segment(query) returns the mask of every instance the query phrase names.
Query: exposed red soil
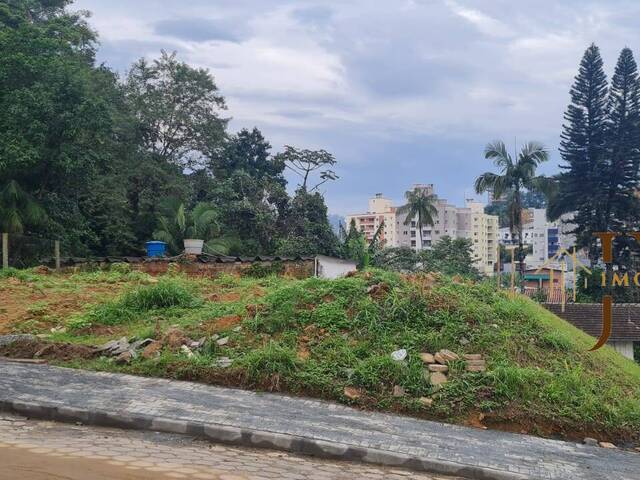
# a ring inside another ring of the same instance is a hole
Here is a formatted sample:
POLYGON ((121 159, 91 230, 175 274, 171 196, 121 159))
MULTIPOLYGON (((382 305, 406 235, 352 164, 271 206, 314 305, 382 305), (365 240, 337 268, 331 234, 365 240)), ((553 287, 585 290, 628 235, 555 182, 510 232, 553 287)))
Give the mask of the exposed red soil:
POLYGON ((38 340, 20 340, 5 346, 0 347, 0 356, 12 358, 19 358, 30 359, 34 358, 66 361, 76 359, 85 359, 95 357, 95 348, 77 344, 43 342, 38 340))
POLYGON ((36 331, 46 331, 67 319, 71 314, 81 311, 88 305, 104 298, 115 296, 122 288, 118 285, 93 285, 77 292, 62 292, 49 289, 43 289, 33 283, 25 283, 13 278, 9 278, 0 287, 0 334, 12 333, 22 323, 26 321, 32 321, 30 328, 36 331), (34 308, 35 304, 39 308, 34 308))

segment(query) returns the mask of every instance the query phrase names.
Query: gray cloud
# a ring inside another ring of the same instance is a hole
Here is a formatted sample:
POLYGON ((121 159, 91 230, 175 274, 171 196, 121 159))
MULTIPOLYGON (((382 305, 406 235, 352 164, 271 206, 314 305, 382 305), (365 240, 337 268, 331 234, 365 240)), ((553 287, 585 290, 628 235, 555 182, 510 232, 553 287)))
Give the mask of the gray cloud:
POLYGON ((168 0, 76 0, 75 7, 95 11, 90 23, 101 33, 102 45, 97 58, 120 70, 140 56, 156 56, 161 48, 178 51, 180 58, 197 66, 210 68, 228 101, 232 130, 257 125, 278 150, 285 143, 311 148, 325 148, 337 155, 340 181, 327 187, 327 202, 339 213, 364 207, 368 194, 379 191, 400 199, 405 187, 414 182, 434 182, 440 194, 460 204, 465 190, 471 190, 474 177, 492 166, 481 157, 484 144, 494 139, 543 141, 552 151, 552 160, 544 171, 554 171, 558 160, 557 145, 571 85, 583 52, 592 41, 600 46, 609 78, 621 48, 631 46, 640 62, 640 30, 636 28, 640 3, 630 0, 612 0, 515 2, 506 0, 351 0, 186 0, 179 2, 168 0))
POLYGON ((329 23, 333 15, 333 10, 326 6, 319 5, 317 6, 313 6, 298 8, 292 11, 292 16, 297 20, 303 24, 324 26, 329 23))
POLYGON ((173 37, 183 40, 198 42, 217 40, 221 41, 238 42, 244 38, 246 33, 238 26, 239 22, 228 19, 223 20, 219 19, 193 18, 176 18, 174 19, 166 19, 158 21, 153 25, 154 33, 173 37))

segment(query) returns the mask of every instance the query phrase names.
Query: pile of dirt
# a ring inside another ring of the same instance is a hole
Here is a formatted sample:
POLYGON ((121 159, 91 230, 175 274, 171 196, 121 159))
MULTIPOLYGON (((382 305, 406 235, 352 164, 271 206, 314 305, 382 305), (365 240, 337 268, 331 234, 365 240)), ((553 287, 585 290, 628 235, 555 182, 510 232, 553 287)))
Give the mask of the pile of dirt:
POLYGON ((218 318, 207 321, 202 324, 202 330, 210 335, 222 332, 222 331, 229 330, 234 327, 238 325, 242 322, 242 317, 238 315, 227 315, 218 318))
POLYGON ((22 339, 5 345, 0 346, 0 356, 11 358, 34 359, 61 360, 66 361, 76 359, 86 359, 94 357, 96 355, 94 347, 76 344, 46 342, 36 339, 22 339))

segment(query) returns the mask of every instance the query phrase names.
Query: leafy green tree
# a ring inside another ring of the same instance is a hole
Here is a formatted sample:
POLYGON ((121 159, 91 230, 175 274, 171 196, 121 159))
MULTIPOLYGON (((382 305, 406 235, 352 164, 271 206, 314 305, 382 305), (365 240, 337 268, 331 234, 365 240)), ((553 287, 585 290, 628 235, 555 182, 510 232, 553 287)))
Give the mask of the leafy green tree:
POLYGON ((203 151, 211 148, 212 143, 222 142, 227 121, 220 116, 220 111, 226 108, 225 100, 220 94, 213 78, 208 70, 194 68, 178 60, 175 52, 170 54, 162 50, 160 58, 150 63, 143 58, 133 65, 127 77, 125 87, 127 98, 138 121, 138 130, 144 147, 156 158, 186 166, 192 166, 199 162, 203 151))
POLYGON ((422 265, 422 270, 438 272, 448 275, 460 275, 469 278, 479 278, 479 272, 474 266, 475 259, 473 255, 473 245, 471 239, 461 238, 452 239, 450 236, 443 236, 439 241, 434 244, 432 249, 420 252, 419 255, 422 265))
POLYGON ((376 267, 392 271, 407 272, 414 272, 416 271, 421 260, 418 253, 413 249, 409 247, 394 247, 390 248, 385 248, 377 251, 373 254, 371 264, 376 267))
POLYGON ((49 220, 32 229, 33 234, 48 237, 61 237, 67 251, 72 243, 78 247, 92 242, 99 233, 92 231, 83 208, 92 193, 92 183, 98 174, 100 166, 111 161, 109 147, 113 133, 113 107, 104 92, 115 89, 115 77, 104 68, 94 68, 95 34, 87 25, 84 14, 65 10, 66 1, 16 0, 0 4, 0 111, 12 113, 0 116, 0 178, 14 180, 45 209, 49 220))
POLYGON ((299 188, 292 200, 286 216, 287 232, 279 243, 278 252, 283 255, 309 255, 320 254, 337 256, 339 252, 338 240, 332 229, 327 217, 327 208, 320 192, 309 193, 303 188, 299 188))
POLYGON ((499 168, 500 173, 485 172, 476 179, 475 189, 478 194, 491 190, 496 197, 506 196, 509 216, 509 227, 513 238, 517 238, 519 255, 518 257, 520 274, 523 275, 525 270, 525 256, 524 252, 522 212, 523 210, 522 195, 525 190, 543 189, 546 182, 544 177, 536 175, 536 170, 539 164, 548 160, 548 154, 543 145, 535 142, 530 142, 523 146, 515 161, 507 151, 505 144, 501 140, 487 145, 485 149, 485 158, 494 161, 495 166, 499 168))
POLYGON ((563 162, 561 166, 562 172, 558 178, 558 192, 549 203, 548 216, 552 219, 559 218, 563 213, 574 212, 572 223, 576 224, 575 232, 578 247, 587 247, 592 264, 596 263, 599 256, 599 249, 596 239, 592 236, 592 232, 608 230, 603 222, 603 193, 601 189, 607 153, 607 81, 598 47, 593 43, 585 52, 580 64, 579 72, 570 91, 571 101, 564 115, 565 121, 561 137, 560 152, 563 162))
POLYGON ((406 193, 407 204, 397 209, 398 213, 407 215, 404 224, 408 225, 416 218, 416 225, 419 232, 420 242, 422 246, 422 232, 424 226, 433 226, 435 221, 434 219, 437 215, 437 210, 435 204, 438 198, 433 194, 429 193, 421 189, 417 188, 406 193))
POLYGON ((337 162, 331 153, 324 150, 317 150, 299 149, 286 145, 285 151, 276 155, 276 159, 281 162, 293 172, 302 178, 302 182, 298 187, 311 192, 316 190, 325 183, 339 178, 335 172, 330 167, 335 166, 337 162), (318 171, 319 175, 319 182, 309 189, 308 184, 311 174, 318 171))
POLYGON ((271 146, 258 129, 254 128, 253 130, 242 129, 238 134, 230 136, 224 143, 221 149, 216 147, 211 154, 210 167, 213 174, 217 179, 229 178, 236 171, 243 171, 252 177, 258 179, 268 178, 284 186, 286 182, 283 175, 285 166, 282 160, 270 154, 271 146))
POLYGON ((0 228, 3 233, 12 233, 23 234, 31 228, 40 225, 46 220, 46 214, 39 204, 34 200, 32 196, 22 189, 18 183, 14 180, 10 180, 0 191, 0 228))
POLYGON ((355 261, 359 269, 365 268, 370 265, 371 255, 371 244, 367 245, 367 242, 364 233, 358 230, 354 219, 352 219, 347 231, 342 231, 342 235, 341 256, 348 259, 355 261))

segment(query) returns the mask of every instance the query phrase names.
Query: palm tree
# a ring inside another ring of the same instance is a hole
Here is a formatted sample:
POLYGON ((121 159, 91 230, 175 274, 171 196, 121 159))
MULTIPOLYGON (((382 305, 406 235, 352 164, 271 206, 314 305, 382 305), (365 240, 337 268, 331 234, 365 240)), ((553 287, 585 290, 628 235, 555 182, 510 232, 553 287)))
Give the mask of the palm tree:
POLYGON ((413 219, 417 217, 416 225, 419 231, 420 243, 422 247, 422 231, 424 226, 434 226, 434 217, 437 217, 437 211, 435 204, 437 200, 437 196, 422 189, 416 188, 412 191, 407 191, 406 196, 407 204, 397 209, 398 213, 407 214, 404 224, 409 225, 413 219))
POLYGON ((191 211, 187 211, 184 204, 170 201, 166 208, 167 214, 158 217, 159 227, 153 234, 155 239, 163 241, 168 244, 170 251, 176 253, 183 250, 182 246, 184 239, 200 239, 205 240, 206 244, 210 247, 216 246, 221 249, 223 248, 223 243, 214 240, 220 229, 217 220, 217 212, 213 206, 207 203, 201 202, 197 204, 191 211))
POLYGON ((504 197, 507 203, 509 226, 512 238, 517 238, 518 244, 518 257, 520 274, 524 276, 525 266, 525 255, 523 241, 522 206, 522 194, 524 190, 535 190, 544 192, 549 182, 545 176, 536 176, 536 168, 543 162, 547 161, 549 157, 548 152, 543 145, 537 142, 529 142, 522 147, 515 162, 507 151, 505 144, 501 141, 496 141, 487 145, 485 149, 485 158, 493 161, 500 170, 499 174, 488 172, 484 173, 477 178, 475 184, 475 189, 478 194, 491 190, 495 199, 504 197))
POLYGON ((20 186, 15 180, 10 180, 0 191, 0 231, 8 233, 22 234, 30 226, 37 226, 43 223, 46 218, 46 214, 40 205, 24 190, 20 186))

